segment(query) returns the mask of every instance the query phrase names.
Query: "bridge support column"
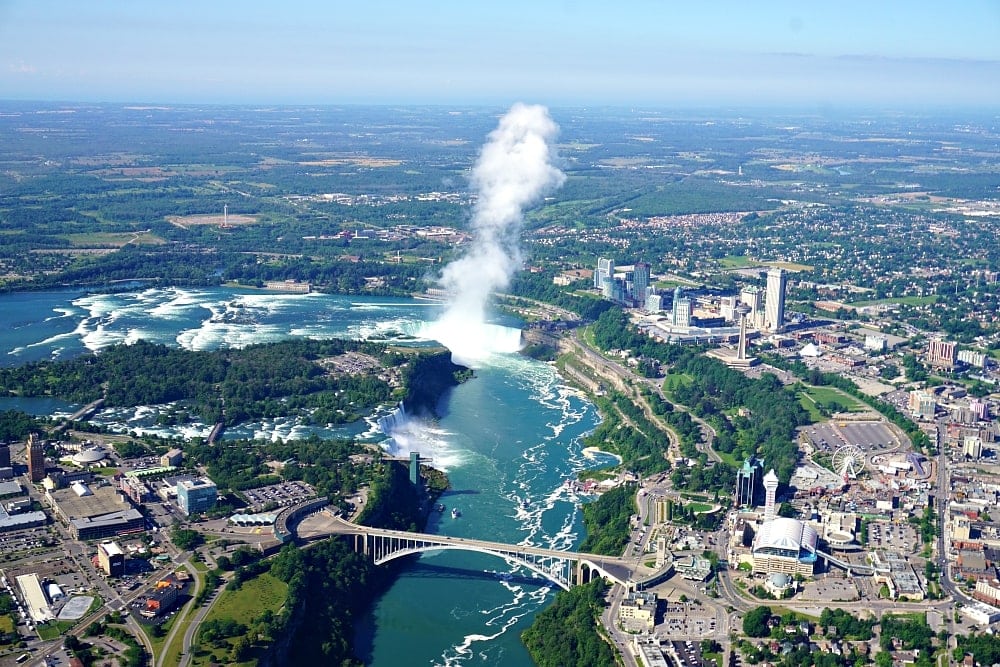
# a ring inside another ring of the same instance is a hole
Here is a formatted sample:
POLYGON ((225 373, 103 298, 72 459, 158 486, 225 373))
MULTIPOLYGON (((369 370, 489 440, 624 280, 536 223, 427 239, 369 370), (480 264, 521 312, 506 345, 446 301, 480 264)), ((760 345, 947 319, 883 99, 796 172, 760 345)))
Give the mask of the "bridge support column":
POLYGON ((576 563, 574 576, 571 585, 584 585, 589 582, 589 568, 586 567, 584 561, 577 561, 576 563))

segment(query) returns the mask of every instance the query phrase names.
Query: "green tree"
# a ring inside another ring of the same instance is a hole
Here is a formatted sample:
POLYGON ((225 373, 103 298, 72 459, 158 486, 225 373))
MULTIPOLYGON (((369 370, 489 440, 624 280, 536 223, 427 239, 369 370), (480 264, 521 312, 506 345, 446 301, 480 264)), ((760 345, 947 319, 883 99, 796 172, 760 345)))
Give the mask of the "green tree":
POLYGON ((743 620, 743 631, 747 636, 754 637, 767 637, 770 633, 768 626, 768 622, 771 618, 772 612, 771 608, 767 606, 758 606, 744 615, 743 620))

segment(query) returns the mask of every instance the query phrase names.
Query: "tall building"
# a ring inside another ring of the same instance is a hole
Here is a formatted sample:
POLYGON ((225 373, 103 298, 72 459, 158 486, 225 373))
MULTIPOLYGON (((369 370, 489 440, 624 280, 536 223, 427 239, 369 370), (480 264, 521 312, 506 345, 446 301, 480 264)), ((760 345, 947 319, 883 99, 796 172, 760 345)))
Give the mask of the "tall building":
POLYGON ((735 308, 739 298, 735 296, 724 296, 720 298, 720 316, 724 318, 727 321, 734 321, 736 318, 735 308))
POLYGON ((646 296, 645 307, 646 312, 651 314, 660 312, 662 309, 662 295, 653 293, 646 296))
POLYGON ((45 477, 45 465, 44 446, 42 442, 35 433, 29 435, 26 455, 28 466, 29 478, 32 483, 37 483, 42 481, 45 477))
POLYGON ((765 330, 772 332, 779 332, 783 330, 784 320, 784 307, 787 278, 785 271, 780 268, 771 268, 767 273, 765 308, 765 330))
POLYGON ((98 544, 98 561, 101 568, 108 577, 121 577, 125 574, 124 553, 120 547, 114 542, 104 542, 98 544))
POLYGON ((950 370, 956 365, 957 357, 957 343, 940 340, 930 340, 928 343, 928 349, 926 357, 927 364, 933 367, 950 370))
POLYGON ((982 439, 977 436, 966 436, 963 440, 963 455, 970 458, 977 459, 982 456, 982 439))
POLYGON ((680 327, 691 327, 691 318, 693 307, 693 303, 691 299, 687 297, 681 297, 676 303, 674 307, 674 318, 673 325, 680 327))
POLYGON ((598 289, 604 289, 604 278, 613 278, 614 274, 614 260, 607 258, 598 258, 597 269, 594 274, 594 287, 598 289))
POLYGON ((928 391, 922 390, 915 390, 910 392, 908 406, 912 416, 930 420, 935 419, 937 404, 934 394, 928 391))
POLYGON ((5 443, 0 443, 0 468, 8 468, 11 466, 10 453, 10 449, 9 444, 5 443))
POLYGON ((758 474, 761 462, 753 457, 745 460, 741 468, 737 470, 736 477, 736 484, 735 505, 739 507, 753 507, 758 481, 758 474))
POLYGON ((983 368, 986 363, 986 353, 965 349, 967 350, 959 350, 957 354, 957 361, 979 368, 983 368))
POLYGON ((634 267, 633 276, 633 299, 636 303, 643 304, 648 296, 650 280, 650 264, 643 262, 637 262, 634 267))
POLYGON ((750 310, 747 316, 748 324, 758 329, 761 328, 761 321, 763 317, 762 299, 761 292, 757 286, 748 286, 741 291, 740 296, 740 301, 748 306, 750 310))
POLYGON ((217 487, 212 481, 206 478, 201 478, 193 480, 183 480, 177 484, 177 495, 178 505, 183 512, 188 515, 195 514, 210 510, 215 507, 217 498, 217 487))
POLYGON ((747 361, 747 318, 749 311, 749 307, 745 304, 739 304, 735 309, 739 317, 739 337, 737 353, 737 361, 747 361))
POLYGON ((160 457, 160 465, 164 467, 176 467, 183 461, 183 453, 181 449, 173 448, 160 457))
POLYGON ((776 493, 779 483, 779 479, 772 468, 763 478, 763 486, 765 490, 764 521, 767 522, 773 520, 776 516, 776 493))

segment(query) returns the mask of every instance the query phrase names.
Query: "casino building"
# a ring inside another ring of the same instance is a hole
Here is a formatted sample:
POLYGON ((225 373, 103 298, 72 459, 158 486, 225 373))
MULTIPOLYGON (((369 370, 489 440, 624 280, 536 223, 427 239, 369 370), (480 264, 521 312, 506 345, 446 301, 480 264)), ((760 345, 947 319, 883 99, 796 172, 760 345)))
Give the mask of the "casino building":
POLYGON ((818 534, 814 528, 798 520, 789 518, 776 518, 762 524, 755 537, 752 549, 753 565, 753 573, 771 574, 775 573, 812 575, 818 558, 817 551, 818 534))

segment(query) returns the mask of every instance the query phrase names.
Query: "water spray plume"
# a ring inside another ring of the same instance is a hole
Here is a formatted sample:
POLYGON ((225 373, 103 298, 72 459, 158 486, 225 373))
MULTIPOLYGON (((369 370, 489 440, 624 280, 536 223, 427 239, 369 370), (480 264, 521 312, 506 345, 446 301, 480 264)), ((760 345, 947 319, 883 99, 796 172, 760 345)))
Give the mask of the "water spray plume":
POLYGON ((501 118, 497 127, 489 136, 472 171, 470 181, 478 196, 470 224, 473 240, 463 256, 447 265, 441 272, 440 283, 449 296, 443 315, 428 327, 428 334, 449 348, 457 362, 473 364, 495 352, 514 352, 520 347, 520 332, 487 323, 487 306, 492 292, 508 286, 512 275, 522 266, 519 237, 525 209, 562 184, 566 176, 553 164, 554 154, 552 143, 559 129, 544 106, 517 103, 501 118))

